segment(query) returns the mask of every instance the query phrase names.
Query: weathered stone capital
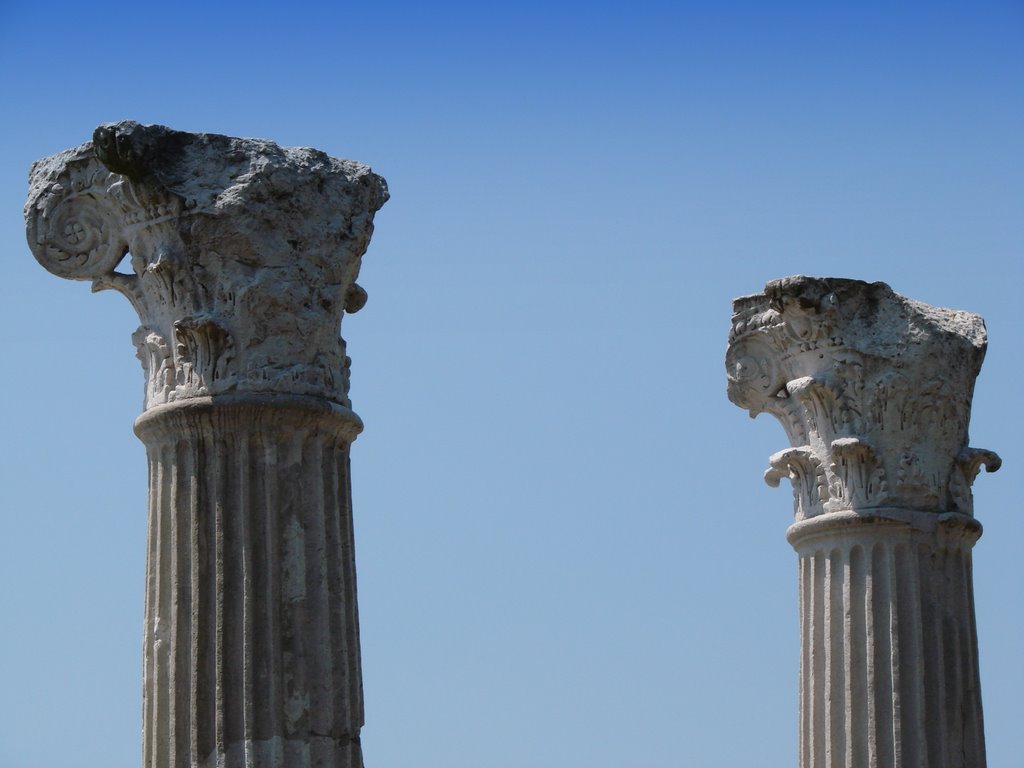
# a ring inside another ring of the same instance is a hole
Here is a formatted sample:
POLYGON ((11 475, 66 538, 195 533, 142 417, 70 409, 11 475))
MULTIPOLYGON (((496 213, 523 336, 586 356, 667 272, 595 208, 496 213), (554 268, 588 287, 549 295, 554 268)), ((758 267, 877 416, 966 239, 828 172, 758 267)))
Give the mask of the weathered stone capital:
POLYGON ((764 293, 736 299, 726 361, 729 399, 755 416, 766 411, 780 420, 793 447, 772 455, 765 478, 773 486, 786 476, 793 481, 797 521, 828 513, 892 507, 931 512, 972 513, 971 485, 983 464, 989 472, 998 469, 1000 460, 993 452, 968 448, 968 427, 974 383, 984 357, 987 341, 983 319, 971 313, 931 307, 896 294, 885 283, 797 276, 767 283, 764 293))
POLYGON ((25 208, 28 242, 37 260, 52 273, 65 278, 92 281, 93 290, 115 289, 132 301, 142 323, 133 337, 146 374, 145 408, 190 398, 249 392, 317 396, 347 405, 347 359, 339 331, 343 311, 357 312, 367 297, 355 282, 373 227, 373 215, 389 197, 384 180, 362 165, 306 148, 283 148, 269 141, 176 131, 127 121, 98 127, 91 142, 36 162, 30 172, 30 194, 25 208), (125 255, 130 253, 131 273, 115 271, 125 255))

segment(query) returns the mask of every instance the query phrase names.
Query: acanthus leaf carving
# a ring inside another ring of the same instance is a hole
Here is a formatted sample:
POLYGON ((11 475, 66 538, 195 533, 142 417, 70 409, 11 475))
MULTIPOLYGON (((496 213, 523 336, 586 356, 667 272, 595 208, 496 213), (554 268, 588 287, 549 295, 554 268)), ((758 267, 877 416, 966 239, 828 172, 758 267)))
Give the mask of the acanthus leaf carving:
POLYGON ((1001 468, 1002 461, 998 454, 989 450, 966 447, 957 457, 953 471, 950 478, 949 489, 952 505, 955 510, 968 515, 973 515, 973 499, 972 486, 983 465, 988 473, 996 472, 1001 468))
MULTIPOLYGON (((729 399, 754 415, 767 411, 781 421, 792 446, 811 450, 829 479, 823 496, 825 512, 887 505, 938 512, 970 507, 968 475, 977 470, 953 468, 966 445, 972 390, 986 347, 985 323, 976 315, 928 306, 896 294, 885 284, 835 278, 791 277, 769 283, 762 294, 736 299, 726 359, 729 399)), ((797 498, 798 515, 802 514, 804 500, 797 498)))
POLYGON ((176 378, 172 350, 164 338, 149 328, 140 325, 132 337, 137 349, 137 356, 142 364, 146 381, 146 392, 145 403, 156 404, 166 403, 176 384, 176 378))
POLYGON ((765 482, 772 487, 778 487, 782 478, 787 477, 791 480, 794 495, 795 515, 797 520, 806 519, 821 514, 823 502, 828 498, 827 480, 822 465, 808 445, 779 451, 769 458, 770 468, 764 472, 765 482))
POLYGON ((831 476, 829 487, 830 498, 824 507, 830 512, 845 509, 856 509, 880 506, 885 501, 888 490, 885 471, 872 447, 858 438, 840 438, 832 442, 830 454, 833 459, 828 471, 831 476))
POLYGON ((233 339, 223 325, 213 318, 200 316, 184 318, 174 323, 176 383, 185 396, 194 394, 205 395, 211 392, 215 381, 226 379, 231 371, 234 360, 233 339))
POLYGON ((93 290, 116 290, 127 297, 137 312, 142 330, 134 338, 146 374, 146 408, 170 401, 232 391, 320 396, 348 406, 344 343, 337 334, 344 314, 359 311, 367 294, 355 281, 373 228, 373 215, 388 199, 385 181, 365 166, 306 148, 283 148, 269 141, 182 132, 125 121, 98 127, 92 141, 34 164, 25 212, 29 245, 40 264, 61 277, 92 281, 93 290), (130 272, 117 271, 129 253, 130 272))

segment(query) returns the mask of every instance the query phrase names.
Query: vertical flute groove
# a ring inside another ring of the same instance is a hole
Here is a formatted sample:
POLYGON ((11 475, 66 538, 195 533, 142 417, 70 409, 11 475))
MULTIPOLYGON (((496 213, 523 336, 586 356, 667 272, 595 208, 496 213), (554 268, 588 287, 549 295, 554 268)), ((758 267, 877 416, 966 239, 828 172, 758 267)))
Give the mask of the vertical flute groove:
POLYGON ((922 710, 924 671, 922 667, 922 656, 920 622, 920 596, 918 580, 916 552, 912 545, 901 543, 896 546, 895 556, 898 590, 898 626, 896 632, 896 641, 899 647, 900 671, 901 740, 903 765, 907 768, 924 768, 926 756, 922 752, 925 725, 922 710))
POLYGON ((960 629, 965 636, 964 642, 965 652, 962 656, 966 692, 962 700, 964 711, 962 718, 965 723, 965 744, 963 750, 965 765, 976 765, 980 768, 985 768, 986 762, 983 729, 983 713, 981 707, 980 679, 972 565, 972 556, 969 550, 962 552, 958 551, 956 560, 962 601, 967 607, 966 614, 969 620, 966 627, 961 624, 960 629))
POLYGON ((244 661, 237 641, 242 629, 241 618, 244 596, 241 589, 240 568, 240 528, 243 516, 236 513, 240 499, 236 498, 240 468, 238 440, 234 440, 232 445, 235 455, 228 461, 226 441, 218 441, 218 459, 224 457, 219 469, 218 497, 220 501, 219 517, 221 524, 219 543, 219 571, 221 575, 221 587, 218 592, 221 601, 219 661, 223 695, 222 711, 223 727, 221 742, 225 751, 227 745, 243 739, 242 728, 242 702, 244 695, 242 668, 244 661))
POLYGON ((349 449, 345 445, 340 465, 345 469, 341 475, 344 487, 342 502, 345 539, 345 554, 342 561, 342 571, 345 577, 345 613, 346 617, 345 632, 348 642, 349 651, 345 656, 349 679, 351 683, 350 691, 351 711, 349 727, 345 737, 353 739, 351 750, 351 761, 361 760, 356 739, 364 721, 364 701, 360 660, 361 656, 357 593, 357 583, 354 536, 354 518, 352 510, 351 475, 349 449))
POLYGON ((846 628, 846 608, 844 604, 844 565, 841 550, 834 548, 828 553, 825 597, 826 643, 826 704, 828 768, 842 768, 846 752, 845 735, 846 692, 844 640, 846 628))
POLYGON ((897 736, 896 719, 898 712, 898 681, 895 662, 898 650, 891 640, 894 622, 891 551, 881 541, 873 547, 874 583, 878 586, 875 596, 874 615, 875 636, 879 641, 874 654, 876 675, 872 689, 872 697, 876 704, 877 719, 873 730, 877 735, 879 763, 880 768, 897 768, 897 736))
POLYGON ((847 765, 853 768, 866 768, 869 764, 869 720, 868 653, 870 645, 867 628, 869 611, 868 584, 863 546, 855 545, 850 551, 848 569, 846 600, 849 606, 849 622, 845 641, 848 661, 847 681, 848 699, 847 750, 847 765))
POLYGON ((308 515, 306 526, 308 533, 306 540, 306 571, 310 634, 309 665, 309 727, 312 733, 330 734, 333 715, 330 624, 326 564, 327 551, 322 443, 316 439, 308 439, 308 447, 303 466, 305 471, 304 486, 310 497, 303 506, 308 515))
POLYGON ((173 464, 169 456, 169 449, 166 445, 161 447, 159 463, 159 502, 160 509, 158 530, 155 602, 158 610, 153 629, 155 637, 154 645, 156 660, 156 676, 153 714, 155 719, 153 750, 158 755, 165 751, 171 735, 170 690, 171 679, 168 626, 172 622, 171 595, 173 583, 168 572, 172 559, 168 552, 168 543, 172 541, 173 514, 169 513, 171 501, 169 487, 172 481, 170 470, 173 464))
POLYGON ((284 731, 283 670, 281 627, 281 611, 280 570, 277 566, 281 561, 279 537, 280 525, 280 503, 277 479, 279 453, 276 443, 267 443, 266 463, 271 470, 265 474, 267 507, 266 524, 266 541, 268 568, 266 573, 267 589, 266 593, 268 620, 266 627, 268 647, 268 705, 266 709, 269 717, 269 733, 280 734, 284 731))
MULTIPOLYGON (((947 727, 946 734, 946 746, 950 752, 964 754, 964 736, 960 711, 964 697, 963 650, 959 624, 955 605, 942 614, 942 624, 943 644, 947 658, 946 664, 952 673, 946 685, 946 698, 944 704, 944 719, 947 727)), ((960 561, 960 553, 955 550, 946 562, 951 570, 949 584, 950 593, 955 597, 963 588, 962 580, 957 572, 960 561)))
POLYGON ((843 732, 844 752, 838 764, 841 768, 852 765, 855 735, 852 731, 854 719, 854 689, 855 685, 854 676, 853 644, 855 640, 853 634, 854 630, 853 581, 852 574, 854 552, 844 550, 845 559, 840 587, 843 606, 843 616, 842 647, 843 651, 842 666, 844 685, 843 698, 844 716, 841 717, 839 725, 843 732))
POLYGON ((177 749, 178 723, 175 716, 177 698, 178 670, 177 660, 180 594, 173 586, 177 583, 179 558, 178 543, 178 533, 179 527, 177 516, 169 511, 177 509, 179 472, 180 468, 176 455, 176 445, 167 445, 166 450, 169 458, 166 472, 168 476, 167 489, 168 507, 164 516, 167 521, 168 535, 162 556, 167 560, 166 570, 168 581, 167 607, 164 615, 167 619, 167 639, 168 655, 174 657, 168 660, 167 669, 167 684, 165 688, 162 705, 165 709, 161 719, 167 723, 167 741, 162 747, 168 751, 168 762, 173 766, 177 761, 177 749))
POLYGON ((215 436, 209 440, 212 458, 210 466, 210 496, 212 508, 213 544, 213 578, 208 580, 212 589, 213 623, 213 645, 214 685, 213 689, 214 705, 214 735, 213 746, 217 754, 222 754, 226 751, 225 732, 225 697, 226 693, 224 633, 225 585, 224 560, 225 539, 223 481, 226 470, 225 458, 220 439, 215 436))
MULTIPOLYGON (((180 742, 188 730, 188 719, 182 709, 187 709, 187 700, 182 702, 181 691, 187 691, 187 685, 182 685, 181 678, 187 674, 187 666, 183 668, 181 661, 182 652, 187 650, 187 591, 174 588, 171 596, 170 625, 171 652, 173 656, 173 662, 169 664, 169 695, 174 697, 171 701, 172 709, 167 714, 170 730, 168 763, 176 768, 182 763, 182 757, 187 755, 187 746, 183 751, 180 742)), ((182 520, 172 511, 180 509, 183 496, 187 496, 187 488, 183 488, 184 483, 183 474, 188 471, 182 464, 177 442, 168 447, 174 458, 171 467, 171 492, 168 516, 171 520, 172 538, 170 545, 170 559, 171 583, 177 585, 181 578, 182 562, 187 556, 187 550, 182 541, 182 520)), ((184 526, 187 531, 187 518, 184 526)))
POLYGON ((190 490, 189 500, 190 546, 190 572, 189 589, 191 597, 191 612, 190 640, 188 648, 190 673, 190 754, 193 758, 205 754, 201 740, 203 736, 201 720, 201 693, 203 681, 201 663, 203 656, 200 649, 205 636, 202 613, 205 607, 205 598, 201 591, 201 581, 205 576, 203 529, 204 521, 201 504, 201 480, 204 454, 201 443, 194 446, 191 457, 189 482, 190 490))
POLYGON ((147 448, 148 464, 148 483, 149 505, 147 527, 147 561, 146 589, 144 613, 143 682, 143 721, 149 727, 144 727, 143 752, 143 763, 148 768, 154 765, 152 750, 153 730, 153 698, 156 669, 152 638, 156 614, 155 581, 159 520, 160 514, 158 487, 158 474, 160 470, 159 446, 151 446, 147 448))
POLYGON ((195 672, 191 652, 194 634, 194 607, 195 591, 190 589, 194 571, 194 553, 193 542, 196 523, 195 480, 197 469, 195 453, 180 441, 176 441, 176 455, 181 468, 181 490, 180 505, 174 512, 184 516, 183 524, 179 524, 179 544, 182 562, 179 568, 179 589, 182 593, 181 626, 177 640, 180 644, 176 656, 176 661, 181 667, 181 677, 178 682, 177 698, 181 712, 182 729, 178 740, 179 764, 176 768, 190 768, 190 758, 195 728, 196 714, 192 706, 193 679, 195 672), (183 589, 180 585, 186 585, 190 588, 183 589))
POLYGON ((801 643, 800 666, 800 718, 799 759, 801 767, 811 765, 812 717, 811 679, 812 615, 813 576, 809 559, 801 556, 799 563, 800 585, 799 589, 800 603, 800 633, 801 643))
POLYGON ((253 533, 253 520, 256 510, 251 491, 251 437, 247 434, 240 437, 238 447, 239 470, 238 487, 238 505, 240 510, 247 510, 251 513, 239 515, 240 541, 239 560, 241 564, 242 598, 242 629, 240 635, 242 666, 242 738, 246 745, 243 764, 248 768, 254 758, 248 746, 255 737, 255 703, 258 692, 254 677, 253 638, 254 606, 256 595, 254 583, 253 561, 257 546, 253 533))
POLYGON ((941 614, 949 596, 933 573, 942 574, 946 571, 944 559, 945 550, 930 551, 925 546, 918 546, 916 550, 918 579, 920 586, 920 610, 922 658, 927 668, 930 664, 934 669, 927 669, 924 678, 923 716, 925 727, 925 744, 928 766, 941 765, 942 757, 946 752, 945 742, 947 730, 945 721, 946 679, 956 672, 951 669, 950 660, 944 652, 941 623, 941 614))
POLYGON ((872 768, 881 768, 884 764, 880 759, 880 744, 876 725, 878 721, 878 708, 875 699, 875 693, 877 684, 876 651, 879 641, 876 623, 875 607, 880 587, 877 578, 875 565, 877 554, 874 548, 865 547, 865 637, 865 686, 864 695, 866 703, 866 715, 867 767, 872 768))
POLYGON ((825 699, 825 643, 824 594, 825 574, 823 553, 818 551, 813 554, 812 567, 814 589, 812 611, 811 678, 811 693, 812 703, 811 712, 813 720, 812 733, 813 767, 824 768, 826 764, 826 719, 827 705, 825 699))
MULTIPOLYGON (((343 557, 340 527, 341 508, 338 490, 339 482, 338 451, 331 447, 323 453, 322 482, 325 494, 325 549, 327 588, 329 595, 344 595, 343 557)), ((349 682, 343 662, 348 652, 344 634, 345 621, 343 600, 336 600, 329 605, 328 630, 331 642, 330 667, 333 686, 330 692, 332 714, 330 732, 336 738, 342 738, 348 734, 347 723, 347 703, 351 696, 349 682)))

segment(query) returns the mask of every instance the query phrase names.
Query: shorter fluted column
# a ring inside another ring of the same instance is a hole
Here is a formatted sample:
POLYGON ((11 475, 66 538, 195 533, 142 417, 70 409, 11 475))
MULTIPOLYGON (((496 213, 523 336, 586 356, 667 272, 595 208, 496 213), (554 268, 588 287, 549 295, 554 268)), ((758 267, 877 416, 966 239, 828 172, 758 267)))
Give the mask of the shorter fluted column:
POLYGON ((982 466, 993 472, 1001 462, 993 452, 967 447, 972 391, 986 348, 985 326, 979 316, 924 305, 893 293, 887 285, 842 279, 794 277, 768 283, 763 294, 736 299, 727 360, 730 399, 754 415, 765 411, 780 419, 792 446, 771 456, 764 479, 774 487, 787 477, 793 485, 795 520, 787 535, 799 556, 801 647, 800 651, 800 768, 985 768, 985 754, 972 579, 972 548, 983 530, 973 515, 972 484, 982 466))
POLYGON ((983 766, 985 761, 970 551, 982 527, 970 516, 953 513, 941 516, 898 509, 880 509, 869 515, 842 512, 793 524, 787 536, 799 554, 801 637, 800 680, 800 765, 814 767, 983 766))

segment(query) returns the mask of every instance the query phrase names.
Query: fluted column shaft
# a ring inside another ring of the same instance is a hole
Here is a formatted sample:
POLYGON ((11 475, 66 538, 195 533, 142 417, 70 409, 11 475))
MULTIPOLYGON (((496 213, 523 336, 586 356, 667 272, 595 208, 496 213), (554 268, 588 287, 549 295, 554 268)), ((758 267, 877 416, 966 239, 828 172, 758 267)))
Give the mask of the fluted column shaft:
POLYGON ((362 765, 359 738, 363 715, 349 473, 349 445, 358 423, 351 412, 296 398, 281 404, 269 398, 248 397, 231 404, 190 402, 187 407, 167 406, 146 413, 136 426, 148 452, 150 504, 144 651, 145 768, 300 768, 307 767, 354 768, 362 765))
POLYGON ((799 555, 801 651, 800 660, 800 765, 806 768, 894 768, 904 766, 983 768, 985 760, 970 552, 981 531, 972 517, 953 514, 944 517, 891 508, 869 516, 839 515, 837 520, 816 519, 792 526, 788 535, 799 555))
POLYGON ((726 362, 731 400, 754 416, 765 411, 779 419, 792 446, 771 456, 764 480, 777 487, 784 477, 792 481, 795 520, 787 535, 798 554, 801 618, 799 768, 985 768, 985 754, 972 581, 972 549, 982 529, 974 518, 971 486, 981 468, 996 471, 1001 462, 995 453, 968 446, 971 395, 988 344, 983 319, 969 313, 931 307, 896 294, 884 283, 800 276, 769 282, 764 293, 736 299, 726 362))

